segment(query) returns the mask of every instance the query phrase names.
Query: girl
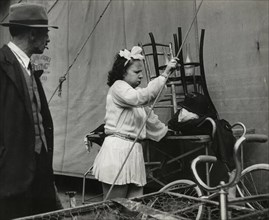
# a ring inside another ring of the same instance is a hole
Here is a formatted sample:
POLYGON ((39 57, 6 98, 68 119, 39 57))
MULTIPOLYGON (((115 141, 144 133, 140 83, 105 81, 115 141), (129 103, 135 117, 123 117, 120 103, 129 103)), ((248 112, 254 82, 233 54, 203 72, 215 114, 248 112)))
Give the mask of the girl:
POLYGON ((125 50, 121 50, 117 55, 111 71, 109 71, 107 84, 110 88, 107 95, 106 102, 105 129, 106 137, 100 151, 96 157, 93 167, 93 174, 95 178, 102 182, 103 193, 105 199, 110 188, 114 181, 115 183, 108 197, 110 199, 119 197, 124 198, 129 198, 143 195, 143 187, 146 183, 146 175, 141 141, 147 138, 158 141, 164 137, 168 130, 167 126, 158 119, 157 115, 151 112, 141 133, 139 134, 140 131, 149 111, 147 105, 155 99, 158 93, 166 81, 166 79, 177 65, 177 58, 172 59, 168 64, 165 70, 161 75, 150 82, 146 88, 139 88, 142 78, 142 61, 144 58, 141 54, 142 50, 139 46, 134 46, 131 51, 125 50), (138 138, 127 160, 116 181, 115 179, 125 160, 131 148, 136 137, 138 138))

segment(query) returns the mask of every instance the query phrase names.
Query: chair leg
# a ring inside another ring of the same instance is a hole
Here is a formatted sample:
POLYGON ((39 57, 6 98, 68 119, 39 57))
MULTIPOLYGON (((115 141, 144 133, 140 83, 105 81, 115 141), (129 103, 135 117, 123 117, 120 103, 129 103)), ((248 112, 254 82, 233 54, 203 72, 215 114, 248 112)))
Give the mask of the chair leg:
POLYGON ((172 82, 171 87, 172 99, 173 111, 174 115, 177 111, 177 107, 176 92, 175 86, 172 82))
POLYGON ((86 203, 85 202, 85 189, 86 185, 85 187, 86 183, 86 178, 89 173, 90 173, 93 167, 92 165, 84 174, 83 176, 83 180, 82 193, 82 204, 86 203))

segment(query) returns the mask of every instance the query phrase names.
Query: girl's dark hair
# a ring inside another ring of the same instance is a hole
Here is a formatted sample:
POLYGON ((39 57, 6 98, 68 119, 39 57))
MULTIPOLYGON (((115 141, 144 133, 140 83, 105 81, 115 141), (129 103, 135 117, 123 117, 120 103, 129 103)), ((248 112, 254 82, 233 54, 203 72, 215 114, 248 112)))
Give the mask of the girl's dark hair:
POLYGON ((115 57, 115 60, 112 68, 108 73, 108 79, 107 84, 109 87, 113 85, 115 81, 120 80, 122 80, 125 73, 128 68, 133 62, 132 60, 129 61, 125 67, 124 65, 127 60, 123 57, 121 57, 118 53, 115 57))

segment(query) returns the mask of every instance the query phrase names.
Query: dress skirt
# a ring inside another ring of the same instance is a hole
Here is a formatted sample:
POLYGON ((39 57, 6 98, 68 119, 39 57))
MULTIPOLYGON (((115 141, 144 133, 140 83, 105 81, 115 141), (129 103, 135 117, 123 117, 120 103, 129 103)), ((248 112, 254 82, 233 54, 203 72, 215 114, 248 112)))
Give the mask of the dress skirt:
MULTIPOLYGON (((109 184, 113 184, 117 175, 123 164, 133 144, 133 141, 114 136, 106 137, 102 146, 100 150, 95 159, 93 166, 93 174, 95 178, 102 182, 109 184)), ((144 159, 143 155, 143 151, 141 143, 136 143, 132 150, 116 181, 114 185, 123 185, 132 183, 143 187, 146 183, 146 176, 144 159)))

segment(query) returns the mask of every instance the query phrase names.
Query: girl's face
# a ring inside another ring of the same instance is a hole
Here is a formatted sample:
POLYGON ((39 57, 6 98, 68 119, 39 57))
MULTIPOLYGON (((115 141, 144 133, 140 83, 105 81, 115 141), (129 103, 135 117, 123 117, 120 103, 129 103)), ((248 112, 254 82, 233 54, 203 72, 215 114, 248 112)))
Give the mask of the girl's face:
POLYGON ((123 80, 133 87, 134 88, 136 88, 141 82, 142 77, 143 79, 142 68, 142 62, 140 60, 136 60, 127 68, 126 72, 123 77, 123 80))

